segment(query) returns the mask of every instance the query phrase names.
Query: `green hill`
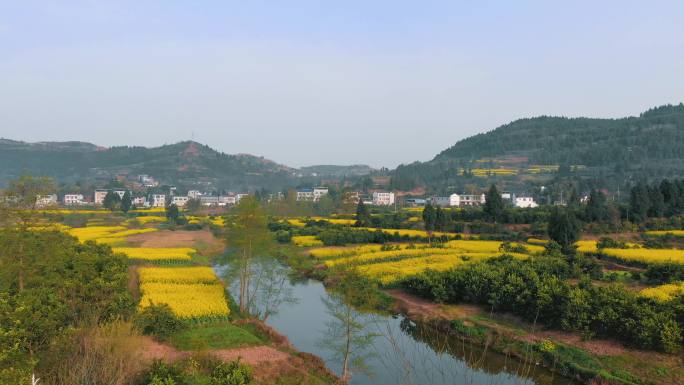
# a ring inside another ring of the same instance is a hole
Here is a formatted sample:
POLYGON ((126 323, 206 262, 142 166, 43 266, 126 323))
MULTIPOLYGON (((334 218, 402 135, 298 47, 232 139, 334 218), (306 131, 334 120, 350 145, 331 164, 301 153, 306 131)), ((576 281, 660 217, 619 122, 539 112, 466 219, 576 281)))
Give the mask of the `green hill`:
POLYGON ((0 139, 0 184, 26 173, 36 175, 46 175, 54 177, 61 182, 67 183, 76 181, 109 180, 118 175, 128 175, 134 177, 139 174, 149 174, 161 182, 187 187, 246 189, 266 188, 286 186, 296 184, 293 174, 295 170, 263 158, 245 154, 231 155, 218 152, 205 145, 188 141, 154 148, 136 147, 117 147, 105 148, 82 142, 52 142, 30 143, 0 139))
POLYGON ((663 106, 649 110, 636 117, 613 119, 571 118, 545 116, 518 120, 490 131, 464 139, 439 154, 431 161, 399 166, 392 174, 392 185, 396 188, 406 190, 422 186, 434 191, 461 188, 466 184, 484 185, 494 180, 510 185, 532 184, 553 178, 560 172, 570 172, 576 176, 606 184, 620 180, 651 179, 666 177, 684 176, 684 104, 663 106))

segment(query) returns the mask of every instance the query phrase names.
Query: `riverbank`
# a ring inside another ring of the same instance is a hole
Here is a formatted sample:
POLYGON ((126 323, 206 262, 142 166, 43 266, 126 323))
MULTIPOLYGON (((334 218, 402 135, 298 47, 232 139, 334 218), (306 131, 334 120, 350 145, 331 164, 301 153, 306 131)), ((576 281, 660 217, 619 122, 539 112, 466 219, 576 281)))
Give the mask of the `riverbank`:
POLYGON ((479 306, 471 305, 445 305, 432 302, 397 289, 383 291, 394 299, 393 310, 406 316, 414 322, 428 324, 444 332, 511 356, 534 365, 541 365, 559 374, 585 383, 600 384, 642 384, 679 385, 684 383, 684 358, 680 355, 670 355, 628 348, 615 341, 609 340, 587 339, 578 334, 543 329, 542 325, 531 325, 512 315, 491 313, 479 306))

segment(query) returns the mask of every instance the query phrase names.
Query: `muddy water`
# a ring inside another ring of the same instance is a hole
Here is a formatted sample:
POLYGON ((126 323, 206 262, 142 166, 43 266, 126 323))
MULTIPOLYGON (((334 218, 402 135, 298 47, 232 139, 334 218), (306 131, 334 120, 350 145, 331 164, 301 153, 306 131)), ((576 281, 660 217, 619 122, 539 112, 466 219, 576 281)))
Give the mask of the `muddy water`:
MULTIPOLYGON (((370 345, 361 351, 364 370, 355 370, 349 383, 354 385, 385 384, 389 385, 402 384, 438 385, 445 384, 499 384, 503 385, 530 384, 577 385, 572 381, 558 376, 532 363, 526 363, 464 342, 457 338, 449 338, 425 325, 419 325, 400 315, 391 316, 363 313, 357 321, 365 326, 363 331, 374 336, 370 345)), ((267 323, 286 336, 298 350, 311 353, 323 358, 330 369, 340 375, 342 359, 329 344, 328 338, 332 333, 330 328, 339 327, 330 313, 330 307, 325 304, 331 299, 321 282, 313 280, 305 280, 297 282, 287 282, 291 295, 298 301, 281 306, 275 315, 269 317, 267 323)))

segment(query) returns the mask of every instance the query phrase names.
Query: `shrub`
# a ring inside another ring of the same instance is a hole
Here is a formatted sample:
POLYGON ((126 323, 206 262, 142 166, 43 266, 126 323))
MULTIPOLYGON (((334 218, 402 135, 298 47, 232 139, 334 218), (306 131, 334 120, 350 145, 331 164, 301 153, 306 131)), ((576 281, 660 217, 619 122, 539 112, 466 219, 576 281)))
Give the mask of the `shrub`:
POLYGON ((601 237, 598 241, 596 245, 597 250, 598 249, 611 248, 616 248, 623 249, 628 248, 625 242, 617 241, 609 237, 601 237))
POLYGON ((187 385, 187 382, 181 368, 175 365, 169 365, 160 360, 153 361, 153 363, 148 373, 145 375, 141 385, 187 385))
POLYGON ((173 334, 185 328, 185 323, 174 315, 168 304, 152 304, 143 309, 136 316, 134 320, 135 327, 143 334, 151 335, 162 341, 165 340, 173 334))
POLYGON ((240 363, 239 360, 218 364, 214 369, 211 375, 210 385, 247 385, 252 383, 252 377, 251 368, 248 366, 240 363))

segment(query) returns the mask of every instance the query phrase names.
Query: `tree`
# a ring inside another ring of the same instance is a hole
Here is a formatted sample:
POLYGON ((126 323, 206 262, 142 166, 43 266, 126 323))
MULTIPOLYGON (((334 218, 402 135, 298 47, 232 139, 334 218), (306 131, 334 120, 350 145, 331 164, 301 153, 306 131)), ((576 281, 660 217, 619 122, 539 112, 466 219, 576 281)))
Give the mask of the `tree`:
POLYGON ((103 206, 111 211, 115 211, 119 206, 121 201, 121 197, 116 193, 112 192, 114 191, 109 191, 106 195, 103 201, 103 206))
POLYGON ((377 305, 377 296, 372 292, 378 288, 370 284, 353 270, 347 270, 342 273, 339 284, 331 293, 329 298, 323 298, 326 308, 326 312, 331 316, 331 320, 327 323, 327 333, 319 344, 324 348, 331 351, 336 359, 341 361, 342 371, 341 376, 343 381, 348 382, 354 372, 363 372, 368 373, 369 369, 365 363, 372 355, 370 349, 377 334, 366 332, 370 320, 355 308, 372 308, 377 305))
POLYGON ((356 210, 356 226, 361 227, 368 227, 371 223, 371 215, 366 205, 364 204, 362 199, 359 199, 356 210))
POLYGON ((563 208, 563 209, 556 207, 552 212, 548 224, 547 233, 551 239, 559 244, 563 253, 567 255, 574 254, 575 250, 573 245, 579 240, 581 228, 581 225, 571 210, 563 208))
POLYGON ((587 221, 594 222, 602 222, 606 221, 610 219, 610 214, 609 209, 607 203, 606 197, 601 191, 597 190, 591 190, 589 198, 585 210, 585 214, 587 221))
POLYGON ((250 307, 250 284, 252 279, 254 258, 268 255, 271 251, 275 242, 268 229, 266 216, 259 202, 253 196, 248 196, 241 199, 233 210, 232 216, 228 219, 226 238, 229 249, 230 255, 236 257, 235 266, 237 270, 239 279, 239 305, 241 311, 246 312, 250 307))
POLYGON ((633 221, 638 222, 642 222, 647 219, 650 208, 650 194, 648 186, 644 182, 640 182, 631 189, 630 200, 630 212, 632 215, 633 221))
POLYGON ((422 217, 424 224, 424 228, 429 234, 435 230, 436 218, 436 212, 433 206, 428 203, 424 208, 422 213, 422 217))
POLYGON ((187 211, 193 213, 198 211, 201 207, 201 203, 199 199, 189 199, 186 204, 185 207, 187 211))
POLYGON ((441 207, 437 207, 435 211, 435 224, 434 226, 436 230, 440 231, 444 231, 447 225, 448 218, 445 212, 441 207))
POLYGON ((176 222, 180 216, 180 212, 178 206, 174 204, 170 204, 166 209, 166 218, 170 221, 176 222))
POLYGON ((648 213, 648 217, 661 217, 665 214, 666 207, 663 194, 658 186, 649 187, 649 199, 650 203, 648 213))
POLYGON ((121 199, 120 206, 122 212, 126 213, 131 209, 132 205, 132 199, 130 191, 126 191, 121 199))
POLYGON ((486 194, 485 199, 484 209, 483 210, 486 217, 493 222, 497 222, 501 217, 503 213, 504 205, 501 195, 498 190, 494 184, 492 184, 486 194))

